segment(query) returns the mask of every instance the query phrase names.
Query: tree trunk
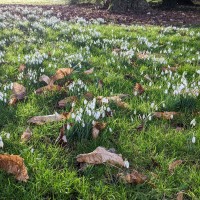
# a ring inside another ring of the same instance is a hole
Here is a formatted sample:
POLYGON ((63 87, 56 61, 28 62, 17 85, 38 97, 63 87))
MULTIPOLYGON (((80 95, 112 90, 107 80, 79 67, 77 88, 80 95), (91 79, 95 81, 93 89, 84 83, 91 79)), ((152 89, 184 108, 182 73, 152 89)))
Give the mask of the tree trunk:
POLYGON ((144 11, 148 9, 149 7, 149 5, 146 0, 112 0, 112 9, 116 11, 128 11, 132 10, 137 11, 144 11))

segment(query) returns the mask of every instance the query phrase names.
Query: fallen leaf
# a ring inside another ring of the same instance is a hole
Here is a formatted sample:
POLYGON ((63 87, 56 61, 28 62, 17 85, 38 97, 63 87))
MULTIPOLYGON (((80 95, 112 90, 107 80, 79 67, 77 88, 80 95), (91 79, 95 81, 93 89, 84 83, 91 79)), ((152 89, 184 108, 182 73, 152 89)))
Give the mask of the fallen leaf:
POLYGON ((92 135, 93 139, 96 139, 98 136, 101 130, 105 129, 106 125, 106 123, 100 122, 94 122, 94 124, 92 130, 92 135))
POLYGON ((92 93, 88 92, 85 94, 84 95, 84 96, 87 101, 91 101, 94 97, 94 95, 92 93))
POLYGON ((40 125, 51 122, 56 122, 64 120, 69 119, 71 115, 71 112, 59 114, 56 111, 55 114, 51 115, 41 116, 37 116, 33 117, 26 122, 30 123, 40 125))
POLYGON ((19 68, 19 72, 23 72, 26 68, 27 67, 23 64, 21 64, 19 68))
POLYGON ((93 73, 94 72, 94 68, 92 68, 83 72, 85 73, 83 74, 87 74, 88 75, 93 73))
POLYGON ((183 161, 181 160, 177 160, 173 161, 172 163, 170 163, 168 168, 171 173, 173 172, 175 168, 181 164, 182 164, 183 161))
POLYGON ((119 94, 119 95, 108 97, 98 96, 97 99, 98 103, 101 103, 99 104, 103 103, 103 101, 107 100, 108 102, 112 101, 118 106, 124 108, 128 108, 129 106, 128 104, 122 101, 122 97, 123 99, 129 96, 128 94, 119 94))
POLYGON ((8 173, 14 174, 16 179, 20 181, 22 181, 26 182, 29 178, 26 167, 25 166, 23 160, 24 159, 17 155, 10 155, 6 154, 4 155, 0 154, 0 169, 4 170, 8 173))
POLYGON ((167 71, 176 72, 177 71, 177 67, 162 67, 162 71, 165 71, 163 72, 167 71))
POLYGON ((144 89, 141 84, 137 83, 136 84, 134 87, 134 93, 135 95, 139 95, 143 94, 145 90, 144 89))
POLYGON ((177 198, 175 199, 179 200, 183 200, 184 198, 184 193, 185 192, 181 191, 177 193, 177 198))
POLYGON ((97 147, 93 152, 86 154, 81 154, 76 157, 78 162, 84 162, 90 164, 98 164, 109 163, 113 165, 118 165, 124 167, 124 162, 121 155, 116 154, 108 151, 104 148, 102 147, 97 147))
POLYGON ((62 100, 61 99, 58 103, 58 105, 61 109, 61 107, 65 107, 68 103, 76 102, 77 101, 77 97, 75 96, 71 96, 66 98, 62 100))
POLYGON ((103 88, 103 82, 104 81, 100 80, 98 82, 98 88, 101 89, 103 88))
POLYGON ((140 132, 144 130, 144 124, 140 124, 136 129, 139 133, 140 132))
POLYGON ((43 87, 42 87, 36 90, 35 92, 36 94, 40 94, 50 91, 59 91, 63 88, 61 86, 55 85, 48 85, 43 87))
POLYGON ((164 119, 169 120, 173 119, 174 116, 180 115, 180 113, 178 112, 154 112, 153 114, 156 118, 160 118, 164 119))
POLYGON ((30 141, 30 139, 32 135, 32 133, 29 127, 23 132, 23 134, 21 136, 21 141, 23 142, 27 142, 29 139, 30 141))
POLYGON ((114 48, 112 51, 112 53, 117 54, 118 54, 122 51, 121 50, 120 48, 114 48))
POLYGON ((12 93, 11 98, 9 103, 10 105, 14 105, 18 100, 21 100, 25 98, 26 94, 26 89, 23 85, 19 84, 16 82, 14 83, 13 84, 12 93))
POLYGON ((142 184, 147 180, 147 177, 144 175, 139 173, 138 171, 134 170, 130 173, 126 173, 128 174, 121 173, 117 175, 121 178, 121 179, 127 183, 142 184))
POLYGON ((150 57, 148 53, 144 52, 141 52, 137 53, 138 60, 139 59, 144 60, 150 57))
POLYGON ((50 79, 47 75, 44 75, 40 76, 39 80, 40 82, 44 82, 48 85, 49 84, 51 80, 50 79))
POLYGON ((67 144, 67 139, 65 133, 66 128, 64 124, 62 128, 60 128, 60 133, 58 137, 55 142, 56 143, 57 143, 63 147, 65 147, 67 144))
POLYGON ((67 76, 71 74, 73 72, 73 68, 61 68, 57 70, 54 76, 51 77, 51 80, 49 84, 52 85, 53 85, 56 80, 58 80, 62 79, 67 76))

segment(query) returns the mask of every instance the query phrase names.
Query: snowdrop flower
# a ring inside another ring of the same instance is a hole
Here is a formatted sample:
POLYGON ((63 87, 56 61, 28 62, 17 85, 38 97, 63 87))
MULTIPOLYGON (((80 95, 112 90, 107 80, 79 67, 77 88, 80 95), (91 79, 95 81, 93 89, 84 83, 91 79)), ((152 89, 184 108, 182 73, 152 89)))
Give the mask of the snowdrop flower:
POLYGON ((130 119, 131 119, 131 122, 133 122, 133 120, 132 115, 130 119))
POLYGON ((190 123, 190 124, 193 128, 196 124, 196 119, 194 118, 190 123))
POLYGON ((10 139, 10 133, 6 133, 6 138, 9 139, 10 139))
POLYGON ((150 116, 152 115, 148 116, 148 120, 151 121, 152 120, 152 116, 150 116))
POLYGON ((130 165, 128 161, 126 159, 124 162, 124 166, 128 169, 130 165))
POLYGON ((75 114, 73 112, 71 116, 72 118, 73 120, 75 118, 75 114))
POLYGON ((103 98, 102 101, 102 103, 108 103, 108 99, 107 98, 103 98))
POLYGON ((4 144, 2 140, 2 137, 0 135, 0 148, 3 148, 4 144))
POLYGON ((100 117, 101 113, 98 111, 97 111, 94 116, 97 121, 100 117))
POLYGON ((70 124, 67 124, 67 130, 69 130, 71 128, 70 124))
POLYGON ((75 106, 75 102, 73 102, 72 105, 73 108, 75 106))
POLYGON ((113 131, 112 128, 109 128, 109 132, 113 133, 111 132, 113 131))
POLYGON ((153 108, 154 108, 155 104, 154 102, 152 103, 151 103, 150 107, 153 108))
POLYGON ((84 102, 85 106, 87 104, 87 100, 85 98, 84 102))
POLYGON ((196 138, 193 134, 192 141, 193 145, 196 141, 196 138))
POLYGON ((85 124, 86 123, 82 122, 82 126, 84 129, 85 125, 85 124))
POLYGON ((31 153, 33 153, 34 152, 34 148, 31 148, 31 153))

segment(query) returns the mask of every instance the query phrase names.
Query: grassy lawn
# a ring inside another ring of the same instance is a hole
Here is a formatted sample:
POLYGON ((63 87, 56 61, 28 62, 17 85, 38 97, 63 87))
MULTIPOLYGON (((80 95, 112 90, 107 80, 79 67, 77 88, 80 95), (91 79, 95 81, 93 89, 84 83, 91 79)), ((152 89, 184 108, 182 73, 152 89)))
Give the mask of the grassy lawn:
POLYGON ((63 22, 52 16, 51 11, 44 12, 39 8, 6 8, 1 8, 0 15, 0 135, 5 146, 0 149, 0 154, 16 154, 22 157, 27 168, 29 176, 27 183, 19 182, 11 175, 2 170, 0 172, 0 187, 1 195, 0 199, 102 199, 142 199, 175 199, 178 192, 183 191, 185 199, 199 199, 200 195, 199 179, 200 175, 199 167, 200 143, 200 100, 199 96, 200 84, 200 28, 187 28, 144 26, 123 26, 102 24, 102 20, 90 22, 80 19, 69 22, 63 22), (99 146, 103 146, 108 149, 112 148, 130 163, 130 168, 116 167, 109 164, 95 165, 88 165, 82 170, 75 159, 78 154, 91 152, 99 146), (36 94, 35 90, 47 84, 39 81, 41 75, 53 76, 59 68, 74 68, 71 75, 54 83, 64 88, 58 91, 47 91, 42 94, 36 94), (68 120, 40 125, 33 125, 26 122, 33 116, 69 112, 73 106, 73 114, 68 120), (134 169, 147 176, 147 182, 137 185, 125 183, 117 177, 117 173, 130 172, 134 169), (17 102, 14 106, 8 105, 13 81, 26 87, 27 94, 25 99, 17 102), (129 94, 123 101, 127 103, 118 105, 114 102, 99 104, 94 102, 98 96, 108 97, 121 94, 129 94), (91 129, 93 120, 107 123, 106 127, 96 140, 92 139, 91 129), (60 129, 64 124, 68 124, 69 129, 64 130, 68 141, 67 146, 63 147, 56 143, 60 129), (77 100, 75 104, 70 102, 62 108, 58 108, 58 101, 71 96, 76 96, 77 100), (28 142, 22 143, 20 137, 28 126, 33 133, 31 138, 28 142), (165 111, 178 112, 170 115, 169 119, 155 118, 155 112, 163 112, 165 111), (182 160, 182 164, 176 167, 172 173, 168 171, 169 164, 176 160, 182 160), (140 83, 145 91, 141 95, 134 88, 136 83, 140 83), (85 101, 85 95, 88 92, 93 95, 92 106, 88 107, 91 102, 85 101), (93 68, 95 72, 85 75, 84 71, 93 68), (24 71, 19 72, 19 67, 23 63, 26 67, 24 71), (105 109, 114 114, 110 117, 106 116, 105 109), (21 15, 16 16, 12 14, 14 10, 21 15))

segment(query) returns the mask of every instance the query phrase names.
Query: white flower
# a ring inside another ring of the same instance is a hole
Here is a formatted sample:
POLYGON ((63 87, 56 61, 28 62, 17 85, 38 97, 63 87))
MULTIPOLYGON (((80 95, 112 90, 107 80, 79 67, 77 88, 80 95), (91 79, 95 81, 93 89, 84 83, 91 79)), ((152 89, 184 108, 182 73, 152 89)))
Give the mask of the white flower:
POLYGON ((97 111, 94 116, 97 121, 100 117, 101 113, 98 111, 97 111))
POLYGON ((34 152, 34 148, 31 148, 31 153, 33 153, 34 152))
POLYGON ((73 108, 75 106, 75 102, 73 102, 72 105, 73 108))
POLYGON ((2 137, 0 135, 0 148, 3 148, 4 144, 2 140, 2 137))
POLYGON ((84 102, 85 106, 87 104, 87 100, 85 98, 84 102))
POLYGON ((73 112, 71 115, 72 119, 74 119, 75 118, 75 114, 73 112))
POLYGON ((152 102, 150 106, 152 109, 155 105, 154 101, 153 104, 152 102))
POLYGON ((124 166, 128 169, 130 165, 128 161, 126 159, 124 162, 124 166))
POLYGON ((195 143, 196 141, 196 137, 194 135, 192 138, 192 143, 195 143))
POLYGON ((109 128, 109 131, 112 132, 113 131, 112 128, 109 128))
POLYGON ((108 99, 107 98, 103 98, 102 101, 102 103, 108 103, 108 99))
POLYGON ((190 123, 190 124, 193 128, 196 124, 196 119, 194 118, 190 123))
POLYGON ((6 133, 6 138, 9 139, 10 137, 10 133, 6 133))
POLYGON ((84 129, 85 125, 85 124, 86 123, 82 122, 82 126, 84 129))
POLYGON ((69 130, 71 128, 70 124, 67 124, 67 130, 69 130))

